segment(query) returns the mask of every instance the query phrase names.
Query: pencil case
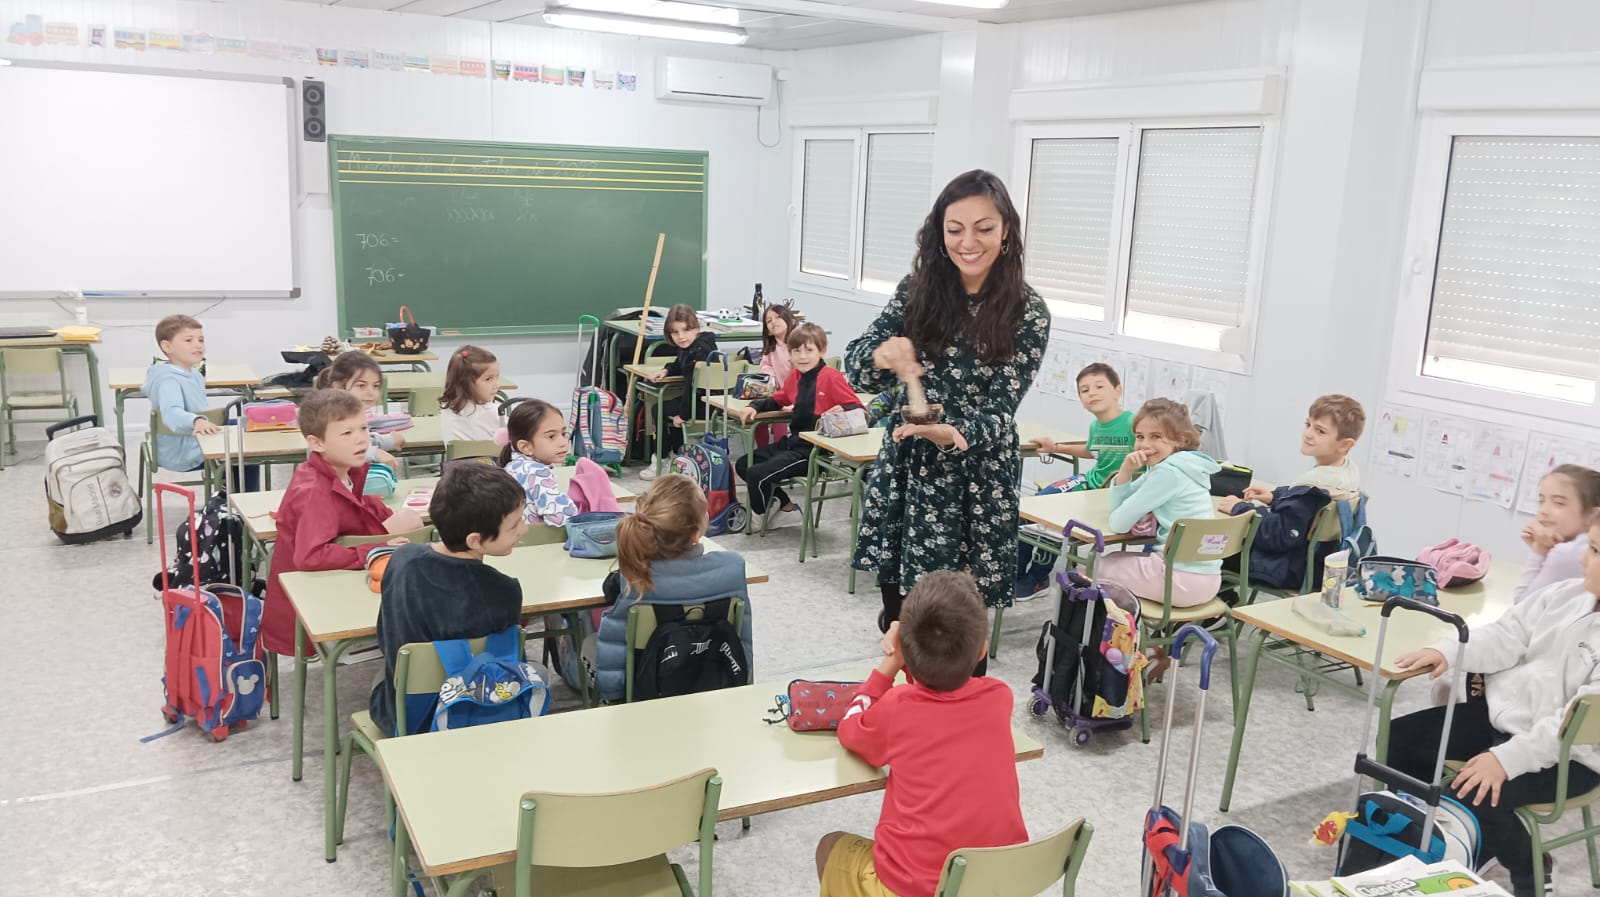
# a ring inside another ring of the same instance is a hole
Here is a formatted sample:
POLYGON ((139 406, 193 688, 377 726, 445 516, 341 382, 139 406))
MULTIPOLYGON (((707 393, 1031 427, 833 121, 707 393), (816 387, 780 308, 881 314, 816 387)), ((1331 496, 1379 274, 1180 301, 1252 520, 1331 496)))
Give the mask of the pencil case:
POLYGON ((297 428, 297 406, 286 398, 247 403, 243 407, 246 431, 292 430, 297 428))

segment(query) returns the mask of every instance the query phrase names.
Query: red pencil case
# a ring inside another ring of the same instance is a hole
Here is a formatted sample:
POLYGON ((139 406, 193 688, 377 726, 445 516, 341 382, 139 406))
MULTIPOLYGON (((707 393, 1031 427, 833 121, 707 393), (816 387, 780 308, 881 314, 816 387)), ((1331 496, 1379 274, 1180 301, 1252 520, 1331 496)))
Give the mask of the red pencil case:
POLYGON ((793 731, 835 731, 848 711, 862 683, 858 681, 817 681, 797 679, 790 682, 785 694, 775 696, 775 707, 770 710, 768 722, 774 724, 785 721, 793 731))

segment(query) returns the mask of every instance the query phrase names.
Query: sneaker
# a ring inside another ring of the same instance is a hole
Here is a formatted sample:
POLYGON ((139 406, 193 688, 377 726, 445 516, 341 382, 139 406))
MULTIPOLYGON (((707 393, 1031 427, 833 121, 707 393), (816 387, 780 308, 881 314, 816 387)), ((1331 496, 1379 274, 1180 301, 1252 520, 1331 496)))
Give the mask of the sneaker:
POLYGON ((639 471, 638 475, 639 479, 646 481, 654 480, 657 476, 656 464, 652 462, 646 464, 646 466, 639 471))
POLYGON ((1553 857, 1546 855, 1543 862, 1544 870, 1544 893, 1545 897, 1556 897, 1557 892, 1555 885, 1553 857))
POLYGON ((763 530, 769 530, 791 524, 800 519, 800 509, 798 505, 790 509, 785 510, 775 503, 767 509, 763 525, 763 530))

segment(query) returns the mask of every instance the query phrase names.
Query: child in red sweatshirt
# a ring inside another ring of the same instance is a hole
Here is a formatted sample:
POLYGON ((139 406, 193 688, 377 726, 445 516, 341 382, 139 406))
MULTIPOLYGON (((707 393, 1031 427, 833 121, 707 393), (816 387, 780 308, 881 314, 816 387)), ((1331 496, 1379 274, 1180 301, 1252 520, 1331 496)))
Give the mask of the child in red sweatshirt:
POLYGON ((959 848, 1005 846, 1025 842, 1028 838, 1021 814, 1011 722, 1013 695, 1001 680, 972 676, 973 666, 987 651, 987 618, 973 577, 966 573, 939 571, 924 575, 905 599, 900 618, 883 638, 885 657, 861 689, 837 732, 841 743, 868 762, 891 769, 874 841, 844 832, 829 833, 819 843, 816 856, 822 897, 932 897, 949 852, 959 848), (890 687, 903 668, 910 684, 890 687))
POLYGON ((366 456, 369 439, 364 404, 353 394, 343 390, 325 389, 310 393, 299 406, 297 421, 310 449, 307 461, 296 469, 277 513, 277 534, 261 624, 262 642, 268 650, 281 655, 293 655, 296 615, 281 586, 280 575, 291 572, 363 568, 368 550, 387 541, 400 545, 405 539, 387 540, 387 535, 420 528, 424 522, 415 511, 390 509, 379 497, 362 495, 368 469, 366 456), (336 543, 341 536, 372 534, 372 543, 349 548, 336 543))

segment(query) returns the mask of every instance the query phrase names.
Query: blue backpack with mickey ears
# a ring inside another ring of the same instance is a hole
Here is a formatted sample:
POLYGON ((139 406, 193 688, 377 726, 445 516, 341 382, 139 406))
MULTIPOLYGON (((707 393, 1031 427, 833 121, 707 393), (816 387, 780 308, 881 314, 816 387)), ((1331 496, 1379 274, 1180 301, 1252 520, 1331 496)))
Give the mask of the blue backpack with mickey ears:
POLYGON ((468 640, 439 640, 432 643, 446 674, 432 716, 430 731, 440 731, 544 715, 550 706, 550 692, 533 667, 521 659, 517 627, 513 626, 487 637, 484 652, 473 654, 468 640))

